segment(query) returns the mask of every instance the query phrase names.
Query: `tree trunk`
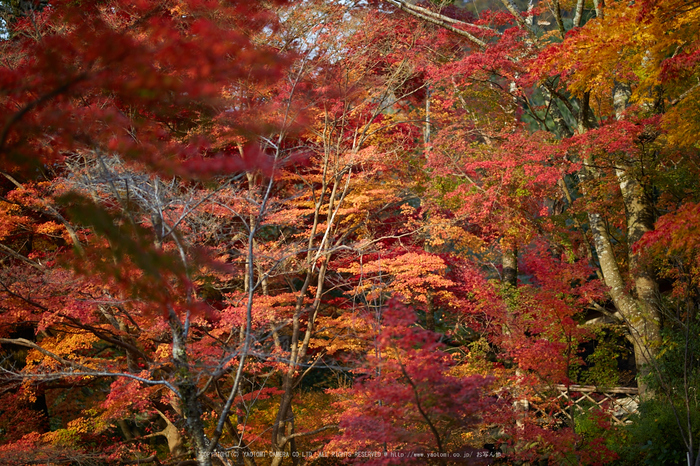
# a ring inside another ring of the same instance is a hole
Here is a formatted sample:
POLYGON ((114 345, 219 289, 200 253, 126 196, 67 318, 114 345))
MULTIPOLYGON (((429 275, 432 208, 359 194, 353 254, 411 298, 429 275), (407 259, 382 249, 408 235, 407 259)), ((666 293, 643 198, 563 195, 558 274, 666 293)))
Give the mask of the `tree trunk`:
MULTIPOLYGON (((615 172, 625 206, 628 270, 630 279, 634 285, 634 291, 630 292, 628 285, 623 277, 604 218, 599 212, 589 211, 588 216, 590 228, 604 283, 608 286, 611 299, 627 327, 634 349, 640 394, 643 398, 651 396, 644 379, 651 372, 649 364, 658 349, 661 330, 660 309, 658 303, 658 287, 652 272, 640 264, 638 252, 634 252, 634 245, 645 232, 653 230, 653 211, 642 185, 633 175, 633 168, 630 161, 628 165, 620 164, 616 167, 615 172)), ((613 102, 617 119, 622 119, 629 100, 630 90, 628 85, 617 84, 613 91, 613 102)), ((580 174, 582 181, 590 180, 595 177, 594 168, 595 164, 591 155, 585 155, 584 160, 584 168, 580 174)), ((578 119, 578 129, 580 133, 587 131, 589 127, 586 117, 589 96, 587 94, 581 102, 581 112, 578 119)))
MULTIPOLYGON (((652 270, 647 266, 640 263, 640 252, 634 250, 634 245, 644 233, 653 230, 653 214, 651 206, 639 182, 629 175, 629 168, 616 170, 626 209, 629 275, 634 282, 634 288, 637 301, 637 308, 633 314, 628 317, 634 343, 636 361, 639 374, 643 377, 648 375, 650 371, 650 358, 654 357, 658 351, 661 341, 661 313, 658 298, 658 286, 652 270)), ((640 388, 645 385, 641 379, 640 388)))
POLYGON ((436 311, 435 306, 433 302, 433 293, 429 291, 427 294, 427 300, 425 320, 425 325, 426 329, 431 331, 435 331, 436 327, 436 311))
POLYGON ((211 457, 208 452, 208 441, 205 434, 202 419, 203 410, 198 398, 198 390, 188 361, 186 347, 186 333, 180 320, 171 308, 169 314, 169 323, 172 333, 173 342, 172 351, 173 363, 178 376, 175 384, 179 392, 180 408, 186 423, 186 429, 194 448, 196 461, 199 466, 212 466, 211 457))
POLYGON ((517 288, 517 247, 514 242, 515 241, 504 239, 502 242, 502 282, 505 287, 509 287, 513 289, 517 288))
POLYGON ((629 331, 629 335, 634 347, 636 365, 639 376, 638 382, 641 396, 646 397, 651 396, 643 379, 649 372, 649 362, 657 350, 660 341, 661 321, 656 296, 657 285, 649 271, 638 265, 638 254, 632 253, 632 244, 644 233, 640 227, 640 218, 646 215, 645 210, 640 207, 644 205, 641 197, 633 192, 631 187, 634 183, 626 183, 626 178, 620 183, 624 197, 628 198, 625 204, 630 206, 627 210, 627 216, 630 268, 630 275, 635 285, 635 297, 630 293, 621 273, 605 223, 601 215, 593 212, 588 214, 590 227, 604 282, 609 288, 609 293, 616 308, 622 317, 629 331))
MULTIPOLYGON (((648 391, 643 379, 651 372, 650 361, 657 354, 661 341, 661 314, 658 298, 658 286, 652 270, 640 262, 640 252, 634 250, 634 245, 645 233, 654 230, 654 217, 652 205, 640 181, 634 177, 632 165, 619 165, 615 170, 625 206, 627 229, 628 257, 629 276, 633 280, 637 306, 634 313, 626 317, 633 341, 641 392, 648 391)), ((626 84, 616 83, 613 92, 613 103, 615 107, 617 120, 622 119, 631 95, 631 87, 626 84)), ((651 395, 647 393, 642 396, 651 395)))

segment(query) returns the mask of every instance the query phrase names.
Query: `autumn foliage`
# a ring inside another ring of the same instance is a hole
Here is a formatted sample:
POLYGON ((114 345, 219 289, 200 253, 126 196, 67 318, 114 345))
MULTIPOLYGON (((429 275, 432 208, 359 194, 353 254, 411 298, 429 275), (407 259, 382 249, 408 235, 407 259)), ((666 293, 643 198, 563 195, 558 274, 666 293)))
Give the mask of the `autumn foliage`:
POLYGON ((523 6, 508 0, 487 5, 389 0, 380 2, 139 0, 1 2, 0 131, 0 461, 4 464, 443 464, 632 464, 653 459, 656 444, 635 444, 648 419, 637 416, 638 431, 615 427, 603 408, 580 412, 556 394, 574 385, 636 385, 644 402, 672 407, 681 444, 663 450, 700 466, 692 382, 699 371, 691 342, 700 300, 698 154, 699 7, 679 0, 542 2, 523 6))

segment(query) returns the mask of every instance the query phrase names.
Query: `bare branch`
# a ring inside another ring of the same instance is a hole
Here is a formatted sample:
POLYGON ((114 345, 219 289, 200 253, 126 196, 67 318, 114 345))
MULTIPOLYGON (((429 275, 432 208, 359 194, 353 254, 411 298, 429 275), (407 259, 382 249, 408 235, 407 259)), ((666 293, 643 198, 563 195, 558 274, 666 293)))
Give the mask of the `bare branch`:
POLYGON ((287 442, 293 439, 307 436, 316 434, 327 430, 340 428, 338 424, 330 424, 332 425, 327 425, 317 429, 311 431, 294 433, 288 436, 284 437, 284 441, 287 442))
MULTIPOLYGON (((118 378, 120 377, 132 379, 148 385, 164 385, 180 398, 180 393, 171 383, 165 380, 152 380, 129 373, 92 370, 88 367, 87 370, 77 371, 62 371, 50 373, 23 373, 10 371, 4 368, 0 367, 1 371, 16 379, 25 379, 43 381, 59 380, 74 377, 95 377, 118 378)), ((10 339, 0 339, 0 343, 5 342, 2 340, 12 340, 10 339)), ((64 361, 60 357, 57 361, 64 361)), ((86 367, 76 364, 75 366, 82 367, 86 367)))
POLYGON ((30 259, 23 255, 18 253, 12 249, 0 243, 0 249, 5 252, 11 256, 24 262, 40 271, 45 271, 46 268, 40 264, 30 259))
MULTIPOLYGON (((466 31, 457 28, 449 24, 454 24, 456 20, 437 13, 434 13, 422 8, 411 5, 401 0, 387 0, 392 4, 401 10, 412 16, 442 27, 463 37, 464 37, 481 49, 486 48, 486 43, 480 39, 466 31)), ((460 23, 466 25, 468 23, 460 23)), ((468 26, 472 26, 470 23, 468 26)))

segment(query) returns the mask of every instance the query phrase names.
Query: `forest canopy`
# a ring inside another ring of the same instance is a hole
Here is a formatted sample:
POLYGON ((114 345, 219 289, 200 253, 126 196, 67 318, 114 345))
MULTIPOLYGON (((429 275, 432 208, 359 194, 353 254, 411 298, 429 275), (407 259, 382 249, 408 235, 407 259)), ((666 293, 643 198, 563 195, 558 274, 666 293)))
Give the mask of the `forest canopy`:
POLYGON ((698 309, 700 276, 700 4, 679 0, 432 1, 224 0, 4 0, 0 2, 0 458, 3 464, 305 465, 366 464, 647 464, 700 466, 698 309))

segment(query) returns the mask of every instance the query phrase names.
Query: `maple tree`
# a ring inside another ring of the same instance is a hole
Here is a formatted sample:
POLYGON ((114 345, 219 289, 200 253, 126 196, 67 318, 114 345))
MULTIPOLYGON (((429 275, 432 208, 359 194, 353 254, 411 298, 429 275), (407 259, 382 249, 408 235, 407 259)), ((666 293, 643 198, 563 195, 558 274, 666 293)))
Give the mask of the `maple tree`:
MULTIPOLYGON (((252 11, 234 3, 235 11, 218 10, 204 27, 191 17, 209 4, 153 5, 134 12, 99 4, 93 12, 68 8, 45 11, 47 27, 67 23, 67 34, 92 28, 125 42, 124 49, 143 43, 142 66, 126 56, 102 57, 98 50, 89 52, 111 67, 106 84, 99 69, 74 78, 97 86, 95 90, 59 88, 28 104, 8 121, 4 150, 8 160, 21 160, 20 154, 32 153, 35 161, 61 167, 40 194, 19 181, 31 168, 18 163, 6 177, 17 186, 8 196, 8 215, 28 210, 59 214, 65 229, 51 223, 41 231, 61 238, 48 267, 14 250, 11 257, 44 273, 35 280, 44 281, 40 298, 33 297, 37 287, 28 276, 13 280, 20 287, 6 286, 6 302, 35 311, 33 321, 22 311, 7 316, 5 345, 31 349, 23 365, 7 373, 35 384, 20 389, 26 398, 54 390, 52 381, 83 384, 103 395, 59 431, 78 452, 89 435, 103 438, 117 427, 125 442, 105 449, 101 458, 128 458, 130 445, 137 444, 155 462, 150 438, 165 437, 170 454, 177 459, 191 449, 198 464, 210 464, 221 444, 245 453, 260 445, 260 436, 271 428, 271 440, 262 444, 271 451, 274 465, 298 451, 298 443, 335 427, 333 423, 298 431, 293 408, 302 378, 323 362, 327 334, 312 340, 319 323, 331 322, 339 312, 328 298, 330 256, 362 237, 367 211, 397 201, 394 181, 383 179, 379 148, 405 139, 400 133, 386 140, 373 141, 388 100, 374 100, 397 87, 378 90, 363 83, 361 63, 333 64, 328 32, 316 29, 316 43, 306 42, 283 74, 270 61, 286 42, 307 41, 315 18, 291 16, 269 37, 270 10, 252 11), (261 19, 251 37, 232 33, 230 21, 241 9, 248 20, 261 19), (191 49, 193 62, 171 60, 178 40, 191 49), (20 320, 47 337, 14 338, 20 320), (223 63, 206 63, 207 56, 196 51, 210 46, 223 63), (341 66, 356 76, 338 86, 335 80, 341 66), (65 117, 68 111, 96 122, 92 127, 65 117), (49 143, 45 159, 36 159, 35 145, 49 143), (129 421, 134 416, 145 416, 150 432, 129 421), (232 34, 229 52, 218 45, 224 33, 232 34), (271 427, 253 415, 273 419, 271 427), (151 61, 156 57, 165 62, 154 68, 151 61), (299 120, 307 120, 305 131, 299 131, 299 120), (249 61, 232 58, 248 52, 249 61), (19 199, 30 191, 36 199, 19 199), (56 134, 38 131, 56 127, 56 134), (112 69, 122 65, 125 76, 112 69)), ((45 453, 42 445, 56 444, 56 435, 45 434, 17 441, 8 448, 23 449, 32 441, 39 459, 45 453)), ((318 17, 342 14, 343 9, 316 10, 318 17)), ((60 42, 66 32, 49 30, 45 35, 60 42)), ((11 233, 14 224, 28 221, 18 218, 7 223, 11 233)), ((43 47, 31 41, 23 46, 43 47)))
POLYGON ((340 390, 345 399, 340 402, 343 433, 333 446, 348 447, 366 451, 391 451, 397 453, 390 457, 380 456, 369 460, 369 464, 409 464, 412 460, 421 465, 430 452, 438 452, 439 464, 448 464, 446 453, 466 448, 461 437, 470 432, 470 428, 481 420, 482 413, 488 405, 484 398, 484 389, 490 380, 479 375, 461 376, 449 373, 453 364, 449 356, 440 350, 439 336, 430 331, 414 328, 415 317, 410 310, 395 302, 389 302, 379 317, 371 313, 366 314, 375 333, 375 351, 369 354, 367 373, 350 389, 340 390), (414 457, 411 453, 424 453, 422 457, 414 457))
MULTIPOLYGON (((178 228, 198 200, 193 196, 174 196, 155 174, 186 173, 190 176, 266 168, 263 152, 247 149, 239 156, 224 153, 226 147, 213 147, 197 130, 220 114, 227 117, 226 90, 239 78, 246 75, 260 81, 276 76, 285 57, 251 41, 249 35, 275 23, 273 15, 253 5, 231 3, 213 11, 214 4, 147 2, 131 6, 96 1, 90 5, 52 4, 12 24, 14 39, 3 43, 9 64, 3 69, 3 106, 6 110, 1 143, 6 179, 16 185, 4 201, 18 220, 9 224, 6 237, 19 251, 6 247, 12 258, 33 265, 34 278, 17 265, 9 269, 5 292, 7 307, 3 344, 28 348, 27 360, 20 366, 25 380, 21 395, 31 401, 38 389, 48 393, 54 380, 66 380, 92 388, 115 376, 108 397, 98 396, 97 405, 78 408, 79 415, 55 434, 32 438, 40 458, 43 444, 61 443, 78 450, 83 436, 104 436, 111 420, 118 423, 127 442, 134 440, 133 426, 123 420, 134 412, 149 412, 166 424, 158 434, 166 437, 171 454, 180 456, 183 446, 181 427, 175 427, 168 416, 180 416, 199 464, 209 464, 232 403, 223 406, 213 441, 208 441, 197 381, 212 359, 222 368, 232 359, 225 349, 196 344, 202 339, 189 333, 206 332, 206 303, 195 294, 195 275, 208 260, 198 263, 196 251, 189 253, 178 228), (23 237, 36 245, 35 234, 56 238, 57 245, 45 251, 48 266, 23 253, 23 237), (151 169, 153 176, 124 173, 110 167, 114 153, 151 169), (36 191, 32 171, 36 168, 59 181, 36 191), (39 340, 13 337, 24 328, 47 334, 39 340), (39 216, 38 229, 18 215, 26 212, 39 216), (236 18, 246 18, 248 35, 237 30, 236 18), (46 221, 45 215, 61 220, 62 226, 46 221), (66 262, 69 268, 56 266, 56 255, 66 262), (81 170, 65 170, 67 160, 81 170), (72 240, 72 253, 63 236, 72 240), (192 364, 199 355, 203 366, 192 364)), ((223 138, 255 128, 236 122, 219 126, 223 138)), ((103 458, 122 454, 123 447, 104 449, 103 458)))
MULTIPOLYGON (((448 454, 477 452, 489 443, 516 460, 600 464, 616 457, 601 438, 550 414, 558 401, 542 400, 549 386, 576 383, 587 364, 581 348, 596 343, 592 322, 622 323, 634 351, 640 387, 647 398, 671 385, 649 382, 655 374, 674 374, 668 331, 687 332, 696 317, 697 249, 693 219, 697 214, 697 7, 673 0, 605 4, 551 0, 523 11, 507 0, 493 12, 415 2, 268 2, 149 0, 127 5, 117 2, 6 2, 4 14, 0 203, 0 344, 4 350, 0 456, 8 462, 179 462, 183 464, 305 464, 325 451, 388 453, 377 457, 351 456, 347 461, 387 464, 406 461, 389 453, 435 453, 436 464, 449 464, 448 454), (536 398, 539 410, 525 409, 536 398)), ((683 441, 696 462, 689 409, 683 441)))
MULTIPOLYGON (((505 286, 506 310, 500 321, 512 324, 528 301, 513 293, 523 256, 517 252, 542 235, 555 253, 566 252, 569 262, 587 256, 607 290, 610 301, 606 304, 599 293, 588 293, 577 305, 579 314, 588 307, 625 326, 634 349, 640 388, 648 395, 647 382, 654 374, 654 361, 662 346, 662 325, 665 305, 660 297, 657 271, 642 259, 641 236, 652 232, 658 213, 677 208, 681 197, 695 194, 695 182, 679 183, 678 171, 692 170, 698 142, 684 130, 697 120, 682 109, 694 101, 696 34, 692 33, 696 8, 659 2, 598 4, 588 11, 584 2, 574 2, 571 15, 563 14, 564 3, 547 2, 522 12, 515 3, 503 0, 503 12, 471 16, 450 7, 440 10, 403 1, 388 1, 403 12, 451 33, 453 46, 445 41, 433 66, 425 66, 425 82, 431 85, 430 101, 426 100, 424 118, 430 121, 433 144, 426 154, 438 179, 437 194, 441 204, 456 210, 481 238, 501 249, 499 274, 505 286), (532 138, 534 129, 550 133, 529 147, 519 141, 532 138), (667 29, 661 41, 656 27, 667 29), (528 172, 529 162, 537 168, 528 172)), ((531 344, 522 341, 516 355, 531 344)), ((572 283, 591 280, 584 275, 572 283)), ((526 363, 520 369, 532 370, 526 363)))
MULTIPOLYGON (((686 41, 686 24, 693 24, 694 8, 674 28, 668 44, 654 44, 655 59, 640 64, 656 35, 636 22, 642 17, 649 25, 660 20, 650 4, 629 8, 619 3, 609 5, 610 14, 592 19, 582 26, 581 15, 582 3, 578 2, 572 32, 566 35, 558 12, 562 8, 556 1, 552 6, 559 31, 543 29, 532 18, 547 12, 543 9, 520 14, 510 2, 503 2, 510 14, 470 21, 451 17, 399 2, 392 2, 411 15, 458 26, 472 52, 456 54, 451 65, 437 67, 433 71, 435 86, 444 81, 449 98, 446 102, 468 116, 467 121, 451 125, 447 130, 452 133, 462 125, 458 138, 485 154, 485 147, 503 145, 510 152, 518 133, 512 134, 520 117, 562 139, 562 144, 539 144, 536 150, 524 147, 523 154, 540 156, 539 170, 553 169, 547 185, 563 188, 564 202, 574 208, 583 203, 590 229, 590 243, 595 247, 596 261, 615 307, 630 329, 640 367, 658 342, 660 310, 654 296, 657 286, 651 272, 638 265, 639 258, 632 245, 653 228, 654 215, 649 192, 651 186, 665 187, 661 156, 675 158, 674 150, 661 135, 660 121, 675 121, 676 97, 661 96, 672 105, 674 111, 655 116, 654 107, 642 101, 663 93, 648 94, 650 87, 664 85, 686 99, 692 99, 694 87, 675 87, 692 74, 692 60, 688 61, 688 68, 661 84, 661 69, 679 61, 676 57, 665 61, 669 49, 686 41), (612 185, 606 183, 617 183, 625 209, 625 217, 617 220, 626 238, 627 259, 620 264, 613 256, 616 245, 598 211, 606 200, 600 195, 612 185), (486 125, 478 121, 490 113, 481 111, 482 99, 491 93, 490 103, 500 102, 501 125, 492 116, 486 125), (642 82, 632 74, 635 66, 656 67, 655 74, 644 73, 642 82), (631 294, 625 292, 623 266, 627 269, 636 290, 631 294), (513 25, 502 33, 489 27, 489 22, 513 25), (617 39, 605 41, 593 39, 604 35, 603 30, 612 31, 617 39), (630 55, 630 60, 620 57, 620 48, 630 55), (509 132, 496 139, 500 128, 509 132), (630 109, 631 98, 641 102, 630 109), (562 180, 556 181, 557 171, 562 180)), ((461 163, 438 145, 435 165, 469 181, 463 189, 488 191, 484 184, 497 177, 483 178, 483 172, 476 172, 478 160, 461 163)), ((447 132, 447 148, 454 148, 455 136, 447 132)), ((508 164, 509 160, 501 155, 495 163, 508 164)), ((545 170, 535 180, 545 182, 545 170)), ((691 55, 694 46, 689 44, 686 52, 691 55)), ((478 224, 478 214, 470 213, 478 224)), ((544 202, 551 192, 539 198, 544 202)), ((488 196, 473 196, 480 201, 488 196)))

